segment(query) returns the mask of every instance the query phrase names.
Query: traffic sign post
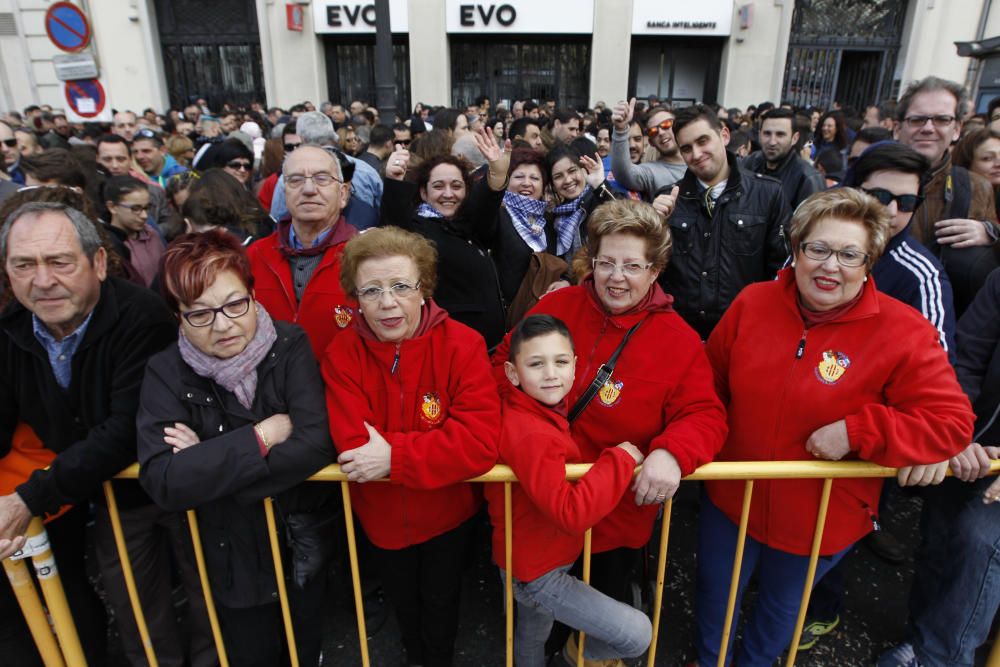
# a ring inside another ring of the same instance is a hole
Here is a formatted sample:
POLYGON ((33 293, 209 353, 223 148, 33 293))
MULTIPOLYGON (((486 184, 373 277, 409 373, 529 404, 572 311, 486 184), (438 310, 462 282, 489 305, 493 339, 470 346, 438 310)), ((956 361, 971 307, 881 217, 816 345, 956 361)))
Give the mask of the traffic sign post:
POLYGON ((57 2, 47 10, 44 21, 47 35, 56 47, 66 52, 73 53, 79 52, 88 46, 91 38, 91 30, 85 14, 76 6, 68 2, 57 2))
POLYGON ((71 122, 111 122, 112 118, 111 110, 108 104, 105 90, 99 79, 83 79, 64 83, 64 91, 67 104, 67 119, 71 122))

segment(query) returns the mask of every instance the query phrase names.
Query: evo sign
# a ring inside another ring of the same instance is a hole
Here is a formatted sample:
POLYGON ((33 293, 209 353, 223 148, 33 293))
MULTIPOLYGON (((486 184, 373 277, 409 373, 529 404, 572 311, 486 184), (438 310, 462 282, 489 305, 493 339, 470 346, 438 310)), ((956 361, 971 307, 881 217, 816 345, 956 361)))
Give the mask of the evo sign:
POLYGON ((694 2, 687 0, 633 0, 632 21, 632 34, 643 35, 653 35, 726 36, 731 35, 734 9, 733 0, 701 0, 694 2))
POLYGON ((593 32, 594 14, 594 0, 507 0, 499 2, 468 0, 446 0, 446 28, 448 33, 529 34, 589 34, 593 32))
MULTIPOLYGON (((314 26, 316 34, 371 34, 375 32, 376 13, 374 1, 351 2, 340 0, 314 0, 312 4, 314 26)), ((390 28, 392 33, 408 33, 408 0, 389 0, 390 28)))

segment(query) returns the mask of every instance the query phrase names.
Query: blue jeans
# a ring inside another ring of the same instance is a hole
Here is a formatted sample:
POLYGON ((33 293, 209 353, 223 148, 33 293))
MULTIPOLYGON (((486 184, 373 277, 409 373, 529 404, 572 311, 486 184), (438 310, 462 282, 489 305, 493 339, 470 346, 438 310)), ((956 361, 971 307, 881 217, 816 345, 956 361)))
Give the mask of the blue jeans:
MULTIPOLYGON (((571 565, 554 569, 528 583, 513 579, 512 586, 517 609, 514 649, 516 667, 545 667, 545 643, 555 619, 586 634, 584 654, 587 659, 600 660, 623 657, 628 658, 641 655, 650 644, 652 631, 650 620, 646 615, 630 606, 612 599, 568 573, 571 565)), ((501 579, 505 580, 506 572, 501 568, 501 579)))
MULTIPOLYGON (((759 597, 744 630, 742 645, 736 663, 741 667, 769 667, 788 645, 792 637, 804 586, 809 558, 774 549, 747 536, 727 654, 727 662, 732 662, 732 647, 743 593, 754 570, 758 569, 759 597)), ((700 667, 716 667, 722 635, 738 532, 738 527, 710 501, 703 492, 700 512, 696 600, 696 642, 700 667)), ((841 552, 818 560, 815 581, 819 580, 849 551, 849 547, 841 552)))
POLYGON ((1000 502, 986 505, 981 502, 982 493, 995 478, 989 477, 970 484, 950 477, 940 485, 924 490, 921 523, 922 544, 918 550, 910 605, 912 641, 917 657, 928 667, 965 667, 974 665, 975 650, 987 639, 995 613, 1000 605, 1000 502))

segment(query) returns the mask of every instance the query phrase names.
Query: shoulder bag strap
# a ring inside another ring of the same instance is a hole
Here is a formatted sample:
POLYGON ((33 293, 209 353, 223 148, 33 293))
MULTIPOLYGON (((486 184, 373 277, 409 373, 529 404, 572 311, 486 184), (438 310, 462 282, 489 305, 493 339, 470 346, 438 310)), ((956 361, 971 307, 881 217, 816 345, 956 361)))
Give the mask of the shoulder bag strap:
POLYGON ((578 417, 610 378, 614 370, 619 357, 631 337, 643 322, 644 318, 630 328, 608 360, 600 366, 593 380, 586 390, 575 403, 568 414, 567 420, 571 423, 578 417))

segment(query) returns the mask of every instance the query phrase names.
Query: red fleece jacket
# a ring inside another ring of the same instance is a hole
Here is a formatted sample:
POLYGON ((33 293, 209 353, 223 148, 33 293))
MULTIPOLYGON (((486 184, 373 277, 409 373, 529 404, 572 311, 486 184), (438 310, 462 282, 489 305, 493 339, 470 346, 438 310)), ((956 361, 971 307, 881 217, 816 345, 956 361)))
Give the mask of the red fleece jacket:
MULTIPOLYGON (((815 460, 804 448, 809 436, 820 427, 845 419, 851 452, 846 459, 861 459, 892 467, 943 462, 969 445, 975 417, 940 344, 937 331, 914 309, 878 291, 870 277, 857 304, 835 320, 805 329, 797 304, 797 290, 792 270, 783 270, 776 281, 748 286, 735 300, 710 337, 707 348, 715 372, 717 389, 728 409, 730 433, 718 459, 730 461, 815 460)), ((772 547, 799 555, 809 554, 823 480, 757 480, 754 486, 748 531, 753 538, 772 547)), ((821 553, 828 556, 847 547, 871 530, 882 485, 882 479, 840 479, 834 480, 821 553)), ((705 482, 712 501, 735 522, 739 522, 744 482, 705 482)))
MULTIPOLYGON (((672 300, 655 282, 645 307, 620 315, 609 315, 587 284, 565 288, 544 296, 528 314, 547 313, 565 321, 572 335, 577 357, 575 385, 566 399, 571 406, 592 381, 599 366, 607 361, 631 326, 645 319, 622 352, 612 378, 571 426, 572 436, 580 448, 581 462, 595 462, 606 449, 628 440, 645 454, 662 447, 675 457, 684 475, 712 459, 726 438, 726 413, 714 390, 711 369, 698 335, 671 309, 672 300)), ((649 540, 658 505, 636 506, 633 493, 624 494, 616 509, 593 528, 593 549, 594 553, 622 547, 639 548, 649 540)), ((495 378, 500 381, 509 346, 509 334, 493 356, 495 378)))
POLYGON ((254 280, 255 297, 274 319, 297 323, 305 330, 316 358, 320 359, 332 339, 340 332, 346 329, 357 315, 357 304, 355 298, 344 293, 339 282, 342 254, 345 243, 358 232, 341 217, 332 231, 322 258, 305 287, 301 303, 297 302, 289 260, 283 250, 285 244, 282 234, 287 238, 287 222, 277 231, 251 245, 248 250, 254 280))
POLYGON ((501 407, 481 334, 449 318, 446 312, 429 300, 422 310, 422 324, 415 336, 398 344, 377 341, 362 321, 336 337, 322 359, 322 373, 325 381, 331 434, 336 448, 341 452, 367 444, 369 438, 364 421, 379 431, 392 447, 390 481, 350 485, 352 501, 368 537, 378 548, 399 549, 426 541, 460 525, 478 510, 482 497, 475 485, 460 482, 488 471, 496 463, 501 407))
MULTIPOLYGON (((565 480, 565 464, 582 462, 581 451, 571 437, 566 419, 519 390, 502 387, 502 425, 500 439, 500 462, 509 465, 520 482, 512 486, 512 556, 514 577, 523 582, 530 581, 558 567, 573 563, 582 551, 585 532, 614 509, 631 481, 635 463, 631 455, 617 446, 605 449, 588 473, 576 482, 565 480)), ((493 528, 493 558, 500 567, 506 567, 504 523, 504 484, 487 484, 485 489, 493 528)))

